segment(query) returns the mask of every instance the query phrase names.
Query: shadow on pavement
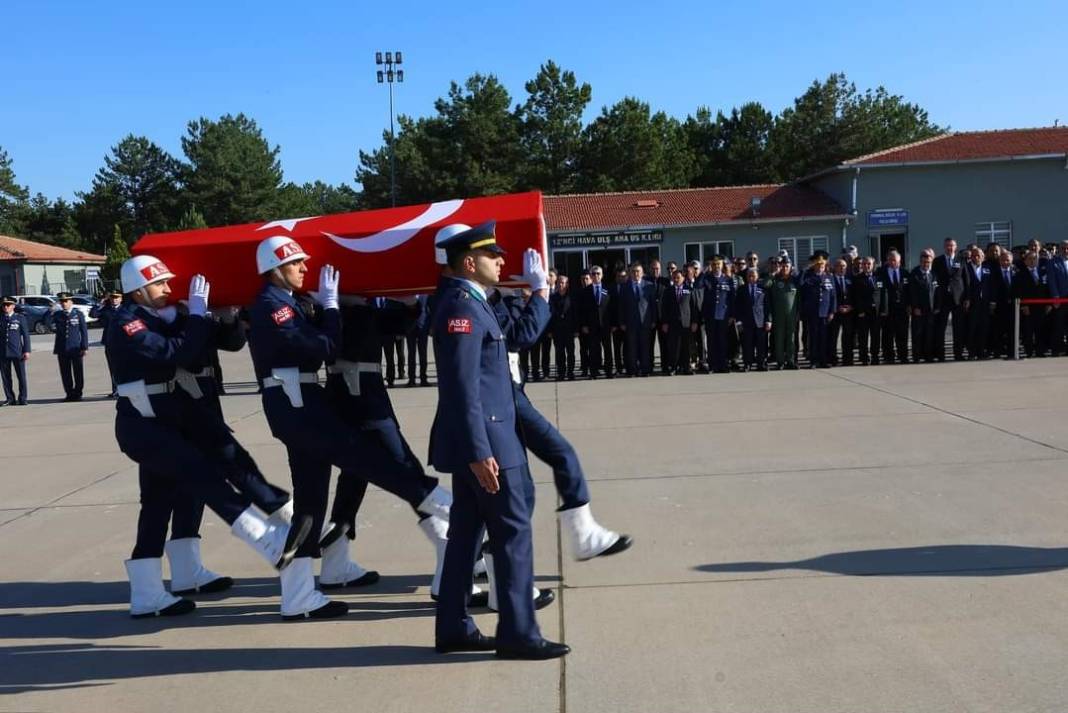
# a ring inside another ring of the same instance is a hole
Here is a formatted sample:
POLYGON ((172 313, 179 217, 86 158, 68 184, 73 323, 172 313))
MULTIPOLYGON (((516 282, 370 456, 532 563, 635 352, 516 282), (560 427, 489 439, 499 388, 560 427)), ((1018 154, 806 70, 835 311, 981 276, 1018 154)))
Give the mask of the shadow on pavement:
POLYGON ((34 691, 97 685, 110 680, 237 671, 284 671, 360 667, 375 667, 462 663, 493 659, 493 653, 439 655, 429 646, 422 647, 398 645, 384 646, 305 648, 162 649, 133 646, 96 646, 92 644, 60 644, 54 645, 8 647, 0 649, 5 664, 0 669, 0 695, 34 691))
POLYGON ((1023 546, 974 544, 970 545, 938 545, 921 547, 866 550, 834 553, 803 560, 778 562, 763 562, 757 561, 708 564, 695 567, 698 571, 715 573, 732 572, 737 573, 800 569, 855 576, 1000 576, 1028 574, 1068 568, 1068 548, 1047 548, 1023 546))
MULTIPOLYGON (((180 617, 164 617, 136 620, 130 618, 126 609, 68 611, 0 615, 0 631, 7 639, 36 639, 49 638, 86 639, 103 639, 150 634, 165 630, 281 623, 278 603, 223 606, 199 600, 196 612, 180 617)), ((334 623, 363 622, 435 616, 434 602, 383 602, 347 599, 343 594, 334 597, 349 602, 350 614, 334 623)))

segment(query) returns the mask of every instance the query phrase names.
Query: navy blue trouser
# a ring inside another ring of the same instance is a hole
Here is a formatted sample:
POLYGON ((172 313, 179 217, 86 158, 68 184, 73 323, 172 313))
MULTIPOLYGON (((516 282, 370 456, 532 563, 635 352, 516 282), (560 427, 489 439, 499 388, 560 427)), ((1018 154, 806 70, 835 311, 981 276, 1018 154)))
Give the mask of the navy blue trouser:
MULTIPOLYGON (((161 498, 160 493, 168 492, 170 503, 175 492, 205 504, 229 525, 252 503, 247 495, 235 491, 227 481, 225 468, 218 462, 218 458, 205 451, 175 424, 120 412, 116 416, 116 435, 120 450, 141 466, 141 475, 149 481, 149 509, 158 513, 155 505, 161 498)), ((170 514, 162 518, 157 514, 145 524, 144 533, 139 523, 138 540, 135 552, 150 552, 157 548, 153 543, 158 536, 161 518, 164 526, 170 514)), ((146 490, 142 481, 142 499, 146 490)))
POLYGON ((717 372, 722 372, 728 369, 727 357, 728 353, 728 320, 707 319, 705 323, 706 327, 707 351, 707 362, 710 369, 717 372))
POLYGON ((827 352, 828 342, 827 336, 828 324, 827 319, 822 317, 807 317, 806 322, 806 337, 808 345, 808 358, 811 364, 817 366, 823 366, 828 364, 827 352))
POLYGON ((78 396, 82 395, 84 384, 83 357, 78 354, 71 356, 61 354, 57 356, 61 379, 65 393, 69 396, 73 395, 78 396))
POLYGON ((20 358, 13 359, 5 358, 0 358, 0 377, 2 381, 5 400, 13 402, 25 402, 27 398, 27 382, 25 361, 20 358), (18 394, 16 398, 11 371, 13 367, 18 383, 18 394))
POLYGON ((517 417, 520 423, 527 449, 543 462, 552 468, 556 488, 561 500, 561 511, 576 508, 589 503, 590 499, 586 481, 576 451, 562 435, 533 405, 522 389, 516 389, 517 417))
MULTIPOLYGON (((368 434, 346 425, 331 408, 324 388, 314 384, 303 384, 301 390, 305 406, 294 408, 280 387, 264 389, 262 393, 264 409, 272 434, 286 445, 293 482, 294 514, 298 517, 307 515, 313 518, 312 533, 321 533, 326 514, 331 466, 336 466, 401 498, 414 507, 421 503, 437 484, 433 478, 418 479, 402 476, 405 472, 384 450, 376 446, 368 434)), ((297 557, 319 557, 319 537, 308 537, 297 553, 297 557)))
POLYGON ((436 618, 435 633, 437 642, 449 642, 471 638, 478 629, 466 609, 473 581, 473 568, 481 546, 484 529, 489 531, 489 550, 493 553, 499 613, 496 635, 498 646, 520 646, 540 641, 541 634, 536 620, 532 595, 534 584, 531 516, 533 512, 535 493, 534 484, 526 464, 516 468, 502 469, 499 474, 500 491, 495 494, 486 493, 470 470, 453 473, 453 502, 450 512, 450 523, 436 618))
POLYGON ((176 480, 141 467, 139 471, 140 499, 141 508, 138 519, 137 536, 131 559, 158 558, 163 556, 169 525, 172 539, 198 537, 204 509, 203 502, 182 489, 176 480))

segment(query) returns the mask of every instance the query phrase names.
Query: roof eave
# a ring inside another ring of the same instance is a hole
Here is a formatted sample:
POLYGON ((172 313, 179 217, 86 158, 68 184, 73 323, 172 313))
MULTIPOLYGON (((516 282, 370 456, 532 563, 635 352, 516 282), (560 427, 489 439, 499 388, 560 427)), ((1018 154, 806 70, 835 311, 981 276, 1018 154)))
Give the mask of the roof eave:
POLYGON ((845 213, 839 214, 825 214, 809 216, 793 216, 769 218, 736 219, 691 223, 649 224, 635 225, 622 225, 592 228, 548 228, 547 232, 551 234, 574 233, 596 233, 612 231, 630 231, 712 227, 731 225, 754 225, 796 222, 804 223, 834 220, 854 219, 852 215, 845 213))

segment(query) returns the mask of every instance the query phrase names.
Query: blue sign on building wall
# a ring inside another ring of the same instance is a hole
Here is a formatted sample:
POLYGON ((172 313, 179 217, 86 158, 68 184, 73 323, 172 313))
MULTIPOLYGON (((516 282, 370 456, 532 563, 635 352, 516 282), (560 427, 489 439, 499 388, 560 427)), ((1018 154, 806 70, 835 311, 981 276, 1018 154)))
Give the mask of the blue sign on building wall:
POLYGON ((907 226, 909 222, 909 211, 897 209, 889 210, 872 210, 867 212, 867 227, 902 226, 907 226))

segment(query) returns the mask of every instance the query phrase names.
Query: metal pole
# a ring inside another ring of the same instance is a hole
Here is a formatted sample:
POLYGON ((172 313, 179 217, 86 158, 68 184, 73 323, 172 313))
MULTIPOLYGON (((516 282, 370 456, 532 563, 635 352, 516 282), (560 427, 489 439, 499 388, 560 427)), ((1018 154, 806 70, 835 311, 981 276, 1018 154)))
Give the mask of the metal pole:
POLYGON ((394 126, 393 89, 393 82, 389 81, 390 119, 390 151, 391 173, 391 197, 392 207, 396 206, 395 166, 395 149, 394 126))
POLYGON ((1013 332, 1012 355, 1012 360, 1019 360, 1020 323, 1020 308, 1021 304, 1019 298, 1014 300, 1014 323, 1013 332))

